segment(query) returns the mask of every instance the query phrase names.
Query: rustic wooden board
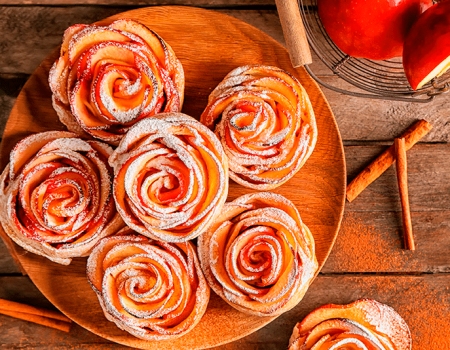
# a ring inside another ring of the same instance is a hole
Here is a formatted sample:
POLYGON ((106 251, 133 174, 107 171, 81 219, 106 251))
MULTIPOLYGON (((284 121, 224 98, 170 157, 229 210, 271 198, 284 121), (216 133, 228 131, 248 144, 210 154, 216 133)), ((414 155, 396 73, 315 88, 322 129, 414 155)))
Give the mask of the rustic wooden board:
MULTIPOLYGON (((231 69, 241 65, 262 63, 282 67, 298 77, 310 96, 317 117, 319 137, 315 150, 310 159, 296 177, 274 192, 283 194, 297 205, 304 221, 312 231, 316 242, 316 252, 320 267, 324 264, 336 237, 343 213, 345 184, 345 163, 341 139, 332 112, 317 84, 309 77, 304 69, 294 70, 291 66, 287 52, 280 44, 255 28, 231 17, 211 11, 184 7, 160 7, 135 10, 107 19, 104 24, 120 17, 136 19, 146 24, 157 32, 171 45, 184 66, 186 77, 185 105, 182 111, 198 118, 206 104, 208 94, 231 69)), ((121 330, 105 319, 96 298, 85 277, 85 259, 75 259, 69 268, 49 262, 44 258, 27 253, 13 245, 13 251, 35 284, 53 304, 79 324, 97 334, 120 343, 136 347, 151 349, 193 349, 210 347, 235 340, 262 327, 274 319, 249 316, 237 312, 213 293, 207 312, 197 327, 187 335, 172 342, 148 342, 137 339, 121 330)), ((8 154, 15 143, 26 135, 45 130, 63 129, 52 108, 47 80, 49 68, 58 55, 56 49, 39 67, 24 87, 18 98, 6 127, 1 146, 2 166, 6 164, 8 154)), ((250 191, 231 183, 229 200, 250 191)))
MULTIPOLYGON (((450 209, 450 164, 449 160, 450 150, 450 144, 418 144, 408 151, 408 176, 409 198, 412 212, 423 211, 440 211, 450 209)), ((385 173, 362 192, 347 208, 353 211, 373 212, 382 211, 401 211, 400 199, 399 199, 395 167, 391 166, 385 173)), ((348 178, 349 182, 367 165, 389 146, 367 146, 361 147, 355 146, 347 148, 346 156, 348 164, 353 164, 348 167, 348 178)))
MULTIPOLYGON (((209 8, 224 7, 265 6, 270 6, 275 7, 275 0, 0 0, 0 5, 46 5, 59 6, 82 5, 90 5, 119 6, 143 6, 166 5, 176 5, 193 6, 209 8)), ((309 4, 309 1, 302 1, 306 4, 309 4)))
MULTIPOLYGON (((30 74, 55 46, 59 45, 64 28, 76 23, 91 23, 104 17, 123 11, 126 7, 82 6, 55 7, 51 6, 0 6, 0 61, 2 65, 0 73, 23 74, 30 74)), ((434 125, 434 129, 423 139, 428 142, 450 142, 450 123, 448 119, 448 110, 450 110, 450 94, 439 96, 436 100, 428 104, 362 99, 340 94, 324 88, 324 94, 330 103, 341 131, 342 139, 349 141, 369 141, 392 140, 417 119, 425 118, 434 125)), ((247 9, 243 10, 221 9, 220 12, 233 16, 261 29, 280 43, 284 43, 283 36, 276 9, 247 9)), ((353 89, 350 85, 334 75, 317 57, 313 55, 313 64, 310 66, 314 73, 327 83, 345 89, 353 89)), ((9 114, 9 108, 0 110, 0 119, 4 120, 9 114)), ((10 96, 5 96, 5 107, 12 106, 10 96)), ((0 102, 4 96, 0 90, 0 102)))
MULTIPOLYGON (((394 166, 372 184, 352 203, 347 203, 341 229, 329 258, 322 269, 323 273, 357 272, 362 273, 419 273, 450 272, 450 255, 447 250, 450 245, 450 205, 448 196, 450 180, 450 144, 424 144, 418 143, 408 153, 409 194, 411 203, 413 228, 417 250, 413 252, 403 250, 401 210, 397 187, 397 181, 394 166)), ((388 147, 389 142, 384 142, 385 145, 345 146, 345 150, 348 178, 349 182, 372 160, 388 147)), ((4 245, 0 240, 0 273, 20 273, 18 269, 4 245)))
MULTIPOLYGON (((450 339, 448 332, 448 321, 450 317, 450 276, 446 274, 414 276, 401 275, 391 276, 347 275, 319 275, 302 302, 290 311, 272 322, 262 329, 232 343, 214 348, 214 350, 275 350, 286 349, 294 325, 314 309, 328 303, 348 303, 364 297, 373 298, 391 306, 399 312, 409 325, 413 339, 413 349, 428 350, 450 350, 450 339)), ((93 334, 74 324, 69 334, 5 316, 0 315, 1 345, 7 349, 45 350, 50 349, 89 349, 100 350, 125 349, 121 346, 112 343, 93 334)), ((26 277, 0 277, 0 297, 43 307, 49 307, 48 303, 26 277)))
MULTIPOLYGON (((411 252, 403 249, 401 212, 397 211, 374 212, 351 212, 352 204, 347 204, 341 228, 332 251, 321 271, 326 274, 333 274, 345 272, 356 273, 411 273, 418 274, 423 273, 450 272, 450 257, 447 250, 450 245, 450 211, 442 211, 412 212, 412 220, 417 251, 411 252)), ((21 271, 0 239, 0 274, 19 274, 21 271)))

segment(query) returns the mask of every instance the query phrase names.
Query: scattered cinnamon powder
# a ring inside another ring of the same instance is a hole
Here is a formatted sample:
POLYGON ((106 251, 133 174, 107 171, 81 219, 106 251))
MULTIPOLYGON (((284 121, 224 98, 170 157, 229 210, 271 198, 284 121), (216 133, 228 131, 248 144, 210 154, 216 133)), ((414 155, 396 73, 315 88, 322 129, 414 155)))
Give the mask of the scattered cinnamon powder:
POLYGON ((412 349, 429 350, 450 350, 450 288, 448 285, 448 275, 438 275, 406 276, 379 276, 373 277, 355 278, 356 285, 353 288, 364 297, 373 298, 394 308, 406 321, 410 329, 413 340, 413 344, 412 349), (378 298, 385 295, 385 300, 378 298))
POLYGON ((392 215, 396 213, 364 213, 346 212, 337 240, 327 263, 324 268, 324 272, 331 268, 335 271, 358 272, 384 272, 421 271, 422 261, 425 261, 423 252, 419 250, 412 254, 408 251, 402 250, 402 234, 398 228, 394 231, 392 227, 383 226, 383 221, 389 222, 393 221, 380 219, 381 216, 392 215), (370 219, 373 223, 376 219, 380 221, 380 226, 376 227, 366 224, 370 219), (365 217, 371 215, 371 219, 365 217))

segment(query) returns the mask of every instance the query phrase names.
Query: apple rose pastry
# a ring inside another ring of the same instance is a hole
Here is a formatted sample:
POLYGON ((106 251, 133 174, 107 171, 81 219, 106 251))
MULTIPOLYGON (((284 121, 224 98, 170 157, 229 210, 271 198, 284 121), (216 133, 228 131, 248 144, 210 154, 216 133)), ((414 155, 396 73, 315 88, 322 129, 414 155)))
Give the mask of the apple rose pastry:
POLYGON ((230 176, 236 182, 246 187, 261 190, 273 189, 283 184, 297 173, 312 153, 317 139, 317 129, 314 113, 308 95, 296 78, 279 68, 267 66, 244 66, 231 71, 209 96, 209 103, 201 117, 201 122, 215 131, 221 142, 228 157, 230 176))
POLYGON ((398 313, 390 307, 370 299, 362 299, 348 305, 325 305, 309 314, 303 321, 295 326, 290 341, 289 350, 360 350, 410 350, 412 341, 409 329, 406 323, 398 313))
POLYGON ((60 57, 52 67, 49 77, 50 88, 53 94, 53 105, 61 121, 71 131, 79 133, 85 132, 108 143, 117 144, 130 127, 139 120, 161 112, 179 112, 183 103, 184 83, 184 74, 182 66, 169 45, 155 33, 143 25, 130 19, 122 19, 112 23, 108 26, 86 25, 73 25, 65 31, 61 48, 60 57))
POLYGON ((200 262, 210 287, 224 300, 239 311, 259 316, 277 316, 289 310, 301 300, 314 276, 318 266, 314 250, 314 240, 308 228, 302 222, 296 207, 283 196, 268 192, 248 194, 240 197, 232 202, 226 204, 214 223, 207 232, 199 237, 198 242, 200 262))
POLYGON ((138 232, 151 238, 171 242, 183 242, 197 237, 210 225, 221 210, 228 194, 228 168, 225 154, 217 138, 208 128, 189 116, 179 113, 166 113, 157 115, 139 122, 130 129, 108 161, 115 170, 114 195, 118 210, 129 227, 138 232))
POLYGON ((196 253, 196 248, 192 242, 176 243, 171 243, 156 241, 140 235, 129 235, 134 232, 129 228, 124 228, 115 236, 104 238, 94 249, 88 260, 87 267, 87 277, 98 298, 107 319, 113 322, 120 328, 141 339, 153 341, 177 338, 192 330, 200 320, 206 310, 209 299, 210 291, 201 270, 196 253))
POLYGON ((0 220, 5 231, 12 240, 30 252, 41 255, 60 264, 70 264, 71 258, 87 255, 98 240, 115 232, 124 225, 120 216, 116 211, 112 194, 112 171, 107 162, 112 150, 109 146, 97 141, 84 141, 72 132, 52 131, 37 134, 27 137, 17 144, 10 155, 10 162, 2 173, 0 180, 0 220))

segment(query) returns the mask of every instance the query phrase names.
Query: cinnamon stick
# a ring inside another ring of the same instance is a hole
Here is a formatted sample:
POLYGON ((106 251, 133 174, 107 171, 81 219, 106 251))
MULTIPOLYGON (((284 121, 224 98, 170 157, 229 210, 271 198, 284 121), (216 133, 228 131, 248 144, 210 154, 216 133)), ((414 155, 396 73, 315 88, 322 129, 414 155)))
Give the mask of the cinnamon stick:
POLYGON ((67 332, 70 330, 71 320, 59 312, 35 307, 11 301, 0 299, 0 314, 2 314, 50 327, 61 330, 67 332))
POLYGON ((0 309, 0 314, 8 315, 9 316, 27 321, 50 327, 67 332, 69 332, 71 324, 67 322, 62 321, 51 318, 30 314, 13 311, 8 310, 0 309))
MULTIPOLYGON (((387 170, 395 161, 395 145, 392 145, 368 166, 347 186, 346 195, 348 201, 351 202, 368 186, 387 170)), ((431 124, 424 120, 419 120, 400 136, 405 140, 405 149, 408 150, 429 132, 432 128, 431 124)))
POLYGON ((406 152, 405 139, 401 138, 396 138, 395 141, 396 162, 397 177, 401 200, 402 212, 403 231, 406 249, 411 250, 415 250, 415 245, 413 236, 411 219, 409 201, 407 179, 407 163, 406 152))
POLYGON ((0 310, 6 310, 23 313, 32 314, 40 316, 54 319, 70 323, 72 322, 68 317, 57 311, 49 310, 28 305, 2 299, 0 299, 0 310))

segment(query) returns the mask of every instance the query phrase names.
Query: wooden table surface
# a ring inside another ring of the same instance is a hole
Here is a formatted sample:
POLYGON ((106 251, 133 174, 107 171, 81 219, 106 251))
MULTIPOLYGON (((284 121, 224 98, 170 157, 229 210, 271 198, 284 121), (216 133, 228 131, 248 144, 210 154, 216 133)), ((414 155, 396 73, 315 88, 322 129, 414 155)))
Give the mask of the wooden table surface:
MULTIPOLYGON (((392 142, 394 138, 415 121, 423 118, 432 123, 434 128, 423 141, 408 152, 409 188, 413 225, 417 248, 415 252, 402 250, 401 227, 401 211, 394 168, 391 168, 366 190, 352 204, 347 203, 343 223, 335 246, 326 264, 300 304, 261 330, 233 343, 217 348, 222 350, 261 349, 286 349, 293 326, 312 310, 324 304, 333 303, 348 303, 363 297, 374 298, 395 308, 409 324, 414 338, 413 349, 450 350, 450 253, 450 133, 450 95, 442 95, 430 104, 421 104, 360 99, 343 95, 324 89, 338 122, 344 142, 349 181, 392 142)), ((93 22, 116 13, 142 6, 167 5, 188 5, 214 9, 240 19, 262 30, 284 44, 281 27, 273 0, 0 0, 0 135, 17 95, 27 78, 45 57, 60 43, 63 31, 72 24, 93 22)), ((75 325, 69 334, 0 315, 0 345, 2 349, 86 349, 118 349, 124 347, 105 340, 75 325)), ((3 244, 0 240, 0 297, 37 306, 53 308, 27 277, 23 277, 3 244)), ((315 57, 311 69, 326 82, 344 88, 349 87, 337 78, 315 57)))

